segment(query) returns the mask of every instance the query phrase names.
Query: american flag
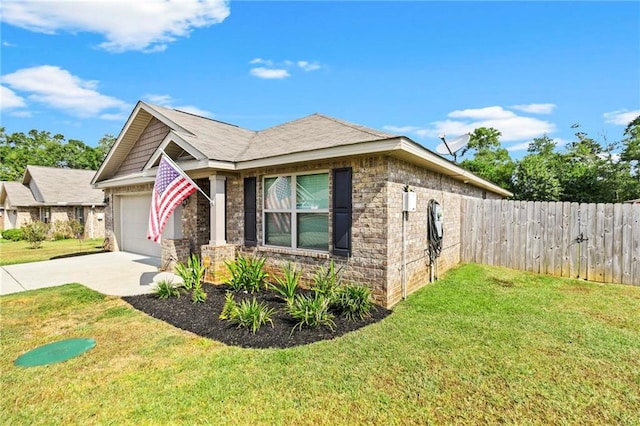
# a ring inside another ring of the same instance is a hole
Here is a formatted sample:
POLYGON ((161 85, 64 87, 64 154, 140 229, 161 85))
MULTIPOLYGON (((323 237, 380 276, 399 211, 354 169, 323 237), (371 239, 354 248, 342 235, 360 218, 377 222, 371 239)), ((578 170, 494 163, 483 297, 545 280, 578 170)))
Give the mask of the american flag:
POLYGON ((171 161, 163 155, 160 161, 153 190, 147 235, 148 239, 158 242, 161 236, 164 227, 168 219, 178 205, 191 194, 197 190, 197 186, 171 161))

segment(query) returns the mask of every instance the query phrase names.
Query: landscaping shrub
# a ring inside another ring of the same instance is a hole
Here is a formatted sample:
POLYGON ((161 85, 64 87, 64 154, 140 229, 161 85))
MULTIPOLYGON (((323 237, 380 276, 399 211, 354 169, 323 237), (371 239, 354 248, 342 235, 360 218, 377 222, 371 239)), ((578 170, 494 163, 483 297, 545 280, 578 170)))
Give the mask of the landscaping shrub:
POLYGON ((40 248, 47 235, 49 229, 48 225, 40 221, 31 221, 33 222, 23 224, 22 230, 24 239, 30 243, 31 248, 35 249, 40 248))
POLYGON ((270 284, 270 288, 277 292, 284 301, 289 305, 293 303, 296 292, 298 288, 298 283, 302 272, 294 265, 289 262, 287 264, 282 266, 282 277, 275 276, 274 278, 277 284, 270 284))
POLYGON ((84 227, 78 220, 74 219, 68 220, 58 220, 54 221, 50 231, 51 235, 51 239, 56 240, 76 238, 80 238, 84 233, 84 227))
POLYGON ((196 254, 192 254, 185 264, 181 262, 177 263, 174 269, 175 273, 183 280, 183 287, 189 290, 193 288, 198 284, 202 282, 206 268, 201 262, 200 258, 196 254))
POLYGON ((172 297, 180 297, 180 291, 178 287, 174 285, 172 281, 166 280, 161 280, 157 285, 155 289, 154 288, 154 293, 158 298, 162 299, 166 299, 172 297))
POLYGON ((5 239, 12 241, 19 241, 24 239, 23 237, 23 233, 21 228, 17 228, 15 229, 9 229, 2 231, 2 238, 5 239))
POLYGON ((228 320, 235 317, 237 308, 237 304, 234 299, 232 292, 228 291, 225 294, 225 300, 221 314, 219 315, 219 319, 228 320))
POLYGON ((296 328, 300 329, 304 326, 315 327, 322 325, 329 327, 332 331, 336 327, 333 318, 333 314, 329 313, 330 300, 324 296, 317 293, 312 296, 302 294, 298 294, 295 298, 293 303, 289 305, 287 311, 294 319, 298 321, 292 329, 291 334, 296 330, 296 328))
POLYGON ((342 268, 335 269, 335 265, 333 260, 331 260, 328 267, 320 266, 313 277, 313 282, 311 288, 317 295, 321 295, 325 297, 331 302, 334 298, 340 284, 342 273, 341 274, 342 268))
POLYGON ((192 299, 193 303, 202 303, 206 301, 207 297, 207 293, 203 290, 201 281, 199 281, 194 284, 192 292, 192 299))
POLYGON ((231 275, 230 280, 226 283, 235 291, 246 291, 253 293, 267 287, 267 282, 268 274, 262 270, 265 262, 265 258, 252 257, 240 255, 234 262, 224 262, 231 275))
POLYGON ((370 288, 359 285, 347 285, 339 288, 332 302, 332 308, 336 310, 339 314, 345 316, 348 320, 364 319, 370 316, 373 305, 372 293, 370 288))
POLYGON ((255 297, 250 301, 244 300, 237 304, 234 299, 232 291, 225 294, 225 303, 219 318, 224 320, 228 320, 233 323, 238 324, 238 328, 250 328, 254 334, 262 325, 269 323, 273 326, 272 316, 276 309, 270 308, 264 303, 258 303, 255 297))

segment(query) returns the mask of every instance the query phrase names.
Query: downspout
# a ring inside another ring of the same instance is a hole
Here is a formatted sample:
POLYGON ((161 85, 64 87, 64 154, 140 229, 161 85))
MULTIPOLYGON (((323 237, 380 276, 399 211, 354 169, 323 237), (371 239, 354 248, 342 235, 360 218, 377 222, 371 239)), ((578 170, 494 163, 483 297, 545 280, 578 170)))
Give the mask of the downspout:
POLYGON ((402 213, 402 296, 403 300, 406 300, 407 294, 406 275, 407 277, 406 266, 407 266, 406 261, 406 218, 408 214, 405 210, 402 213))

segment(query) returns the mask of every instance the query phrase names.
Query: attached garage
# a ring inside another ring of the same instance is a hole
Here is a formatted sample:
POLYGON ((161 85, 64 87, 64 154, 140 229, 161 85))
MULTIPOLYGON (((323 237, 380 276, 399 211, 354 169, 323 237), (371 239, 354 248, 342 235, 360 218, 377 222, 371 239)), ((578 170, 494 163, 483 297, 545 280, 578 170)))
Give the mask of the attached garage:
MULTIPOLYGON (((116 227, 120 230, 119 235, 119 242, 120 250, 150 256, 157 257, 161 257, 161 245, 147 239, 147 231, 151 201, 151 193, 141 193, 143 194, 122 195, 118 196, 116 203, 119 207, 119 220, 116 221, 116 227)), ((182 213, 182 208, 178 207, 169 219, 162 234, 162 238, 169 238, 173 239, 182 237, 180 224, 182 213)))

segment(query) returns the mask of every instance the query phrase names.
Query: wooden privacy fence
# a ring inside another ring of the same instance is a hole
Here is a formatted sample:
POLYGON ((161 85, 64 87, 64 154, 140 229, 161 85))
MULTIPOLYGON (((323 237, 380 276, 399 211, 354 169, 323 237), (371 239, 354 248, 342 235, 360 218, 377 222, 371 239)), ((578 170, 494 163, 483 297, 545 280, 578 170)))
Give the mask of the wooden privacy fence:
POLYGON ((467 198, 462 203, 461 244, 461 261, 503 266, 521 270, 572 278, 578 278, 607 283, 619 283, 640 285, 640 205, 624 204, 583 204, 564 202, 533 202, 498 200, 487 200, 467 198))

